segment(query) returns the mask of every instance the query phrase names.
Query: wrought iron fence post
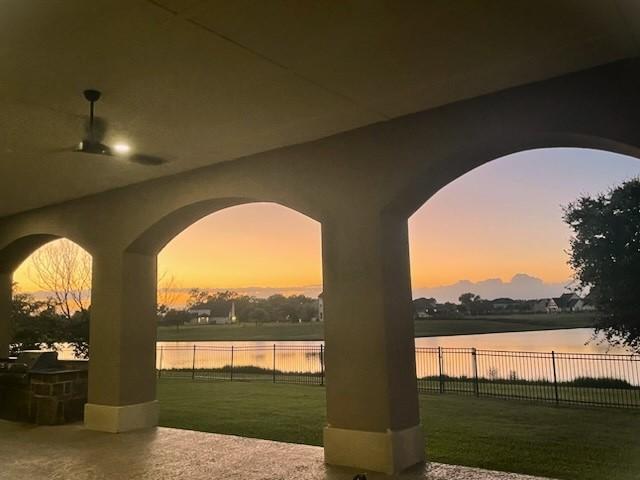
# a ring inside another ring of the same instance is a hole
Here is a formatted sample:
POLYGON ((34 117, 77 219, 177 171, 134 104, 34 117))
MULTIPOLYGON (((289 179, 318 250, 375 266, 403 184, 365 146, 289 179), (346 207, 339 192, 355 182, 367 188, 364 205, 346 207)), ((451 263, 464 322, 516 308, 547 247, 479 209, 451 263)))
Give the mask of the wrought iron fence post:
POLYGON ((324 385, 324 347, 321 343, 320 348, 320 357, 321 375, 321 385, 324 385))
POLYGON ((445 389, 444 379, 443 372, 443 360, 442 347, 438 347, 439 372, 439 387, 440 393, 444 393, 445 389))
POLYGON ((160 349, 159 370, 158 368, 158 378, 160 378, 161 377, 163 360, 163 346, 161 346, 160 349))
POLYGON ((557 378, 556 368, 556 364, 555 351, 551 351, 553 372, 553 378, 555 397, 555 401, 557 405, 559 402, 559 396, 557 378))
POLYGON ((474 385, 474 392, 477 397, 479 397, 479 385, 478 374, 477 353, 476 348, 472 348, 472 359, 473 363, 474 385))
POLYGON ((194 343, 193 349, 192 368, 192 380, 196 379, 195 378, 195 371, 196 353, 196 346, 194 343))
POLYGON ((234 347, 232 344, 231 349, 231 356, 230 375, 230 381, 233 381, 234 363, 234 347))
POLYGON ((276 383, 276 344, 273 344, 273 383, 276 383))

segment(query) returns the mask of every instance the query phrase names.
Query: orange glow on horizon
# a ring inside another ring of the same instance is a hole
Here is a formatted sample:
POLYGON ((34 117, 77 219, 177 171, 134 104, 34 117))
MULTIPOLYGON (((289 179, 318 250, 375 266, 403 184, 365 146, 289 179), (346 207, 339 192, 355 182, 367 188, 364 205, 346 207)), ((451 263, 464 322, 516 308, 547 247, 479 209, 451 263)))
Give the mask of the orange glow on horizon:
POLYGON ((165 271, 174 276, 181 286, 207 288, 280 287, 284 289, 299 286, 322 284, 320 224, 304 215, 276 204, 259 203, 229 208, 211 215, 197 222, 173 239, 161 252, 158 259, 158 270, 161 274, 165 271))

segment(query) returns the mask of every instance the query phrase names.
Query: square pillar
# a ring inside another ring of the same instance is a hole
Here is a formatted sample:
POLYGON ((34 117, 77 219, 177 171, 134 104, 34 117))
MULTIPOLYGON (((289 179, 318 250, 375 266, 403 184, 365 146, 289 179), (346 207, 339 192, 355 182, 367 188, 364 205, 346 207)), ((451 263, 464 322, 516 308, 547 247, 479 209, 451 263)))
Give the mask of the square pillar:
POLYGON ((12 274, 8 273, 0 272, 0 359, 9 356, 9 346, 12 340, 12 321, 11 317, 12 313, 12 274))
POLYGON ((424 445, 419 416, 409 264, 408 233, 406 219, 376 214, 347 215, 323 221, 322 232, 326 356, 327 424, 324 433, 325 459, 326 463, 393 474, 424 461, 424 445))
POLYGON ((114 433, 156 426, 158 422, 158 407, 156 397, 155 355, 156 351, 156 281, 157 275, 156 256, 117 252, 112 253, 100 252, 93 256, 93 278, 90 335, 89 390, 88 402, 85 408, 85 426, 90 429, 114 433))

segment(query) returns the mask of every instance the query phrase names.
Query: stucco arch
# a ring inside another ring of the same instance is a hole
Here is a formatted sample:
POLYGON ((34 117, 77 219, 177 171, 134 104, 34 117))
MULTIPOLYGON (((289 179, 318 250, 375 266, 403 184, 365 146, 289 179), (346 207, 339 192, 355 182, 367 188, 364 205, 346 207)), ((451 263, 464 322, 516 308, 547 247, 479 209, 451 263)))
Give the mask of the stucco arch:
POLYGON ((25 260, 38 249, 55 240, 66 239, 83 249, 86 253, 92 253, 73 238, 56 233, 30 233, 18 236, 5 242, 0 248, 0 358, 8 356, 9 352, 9 346, 12 340, 11 323, 10 319, 12 310, 13 282, 14 273, 25 260))
POLYGON ((66 239, 77 245, 91 255, 91 251, 75 239, 64 235, 51 233, 32 233, 17 238, 0 248, 0 274, 12 275, 17 268, 33 253, 41 247, 55 240, 66 239))
POLYGON ((315 220, 312 216, 280 201, 276 201, 259 198, 239 197, 224 197, 200 201, 183 206, 171 211, 153 223, 147 226, 142 233, 129 244, 125 252, 149 255, 157 255, 174 237, 199 220, 207 216, 227 208, 252 203, 272 203, 294 211, 315 220))
POLYGON ((616 153, 640 159, 640 147, 601 137, 572 134, 553 134, 539 135, 534 132, 521 139, 514 138, 499 143, 476 143, 463 150, 443 159, 437 164, 430 163, 416 173, 414 180, 407 184, 405 188, 387 208, 389 211, 400 212, 408 217, 414 213, 439 191, 454 181, 477 168, 509 155, 527 151, 558 148, 571 148, 616 153), (447 168, 438 168, 438 164, 447 164, 447 168))

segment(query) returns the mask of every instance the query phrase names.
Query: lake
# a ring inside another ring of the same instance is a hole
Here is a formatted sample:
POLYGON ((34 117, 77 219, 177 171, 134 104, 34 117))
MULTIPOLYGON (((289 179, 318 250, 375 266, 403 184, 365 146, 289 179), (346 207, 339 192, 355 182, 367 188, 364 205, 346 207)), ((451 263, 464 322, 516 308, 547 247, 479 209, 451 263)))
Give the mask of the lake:
MULTIPOLYGON (((553 330, 522 332, 466 335, 429 337, 415 338, 415 347, 474 348, 492 350, 547 352, 553 351, 571 353, 613 353, 624 354, 629 352, 621 348, 614 348, 602 342, 602 338, 592 342, 593 330, 588 328, 553 330)), ((301 346, 318 347, 325 343, 321 341, 199 341, 195 342, 185 341, 171 342, 165 341, 156 343, 158 347, 168 347, 192 348, 194 345, 198 347, 240 347, 267 348, 297 345, 301 346)))
MULTIPOLYGON (((569 381, 579 377, 597 377, 618 378, 636 385, 640 384, 639 357, 632 362, 626 357, 614 356, 630 354, 625 349, 610 347, 600 339, 593 339, 593 329, 584 328, 560 330, 468 335, 415 338, 417 377, 430 377, 442 374, 457 377, 472 377, 476 372, 481 377, 506 379, 511 378, 551 381, 556 376, 559 381, 569 381), (552 359, 552 351, 556 352, 552 359)), ((322 373, 324 341, 211 341, 181 342, 158 342, 157 368, 161 370, 189 371, 197 370, 258 368, 267 372, 276 370, 283 373, 306 372, 316 374, 322 373)))
MULTIPOLYGON (((592 328, 555 330, 415 338, 417 377, 425 377, 443 374, 457 377, 478 375, 482 377, 527 379, 531 380, 552 379, 554 364, 558 381, 571 380, 582 376, 617 378, 626 380, 635 385, 640 385, 640 357, 636 356, 632 361, 627 357, 616 357, 632 353, 625 349, 611 347, 600 339, 594 339, 592 328), (477 356, 472 352, 472 348, 477 349, 477 356), (557 352, 552 360, 551 351, 557 352), (502 352, 520 352, 506 354, 502 352)), ((180 341, 176 342, 157 342, 156 366, 161 370, 188 370, 225 369, 231 366, 238 371, 245 367, 262 369, 266 371, 321 373, 324 367, 323 358, 324 341, 180 341)), ((73 353, 65 349, 61 354, 61 358, 71 358, 73 353)))

